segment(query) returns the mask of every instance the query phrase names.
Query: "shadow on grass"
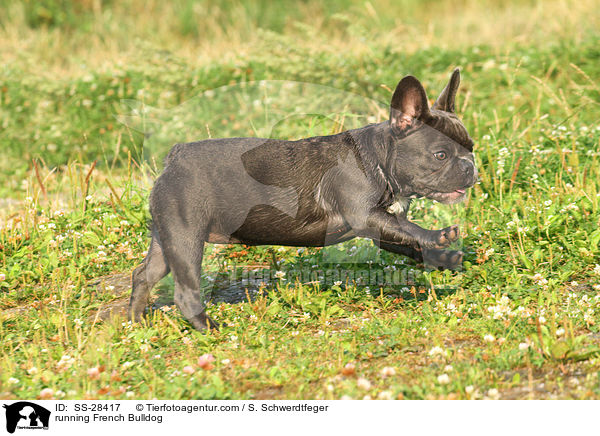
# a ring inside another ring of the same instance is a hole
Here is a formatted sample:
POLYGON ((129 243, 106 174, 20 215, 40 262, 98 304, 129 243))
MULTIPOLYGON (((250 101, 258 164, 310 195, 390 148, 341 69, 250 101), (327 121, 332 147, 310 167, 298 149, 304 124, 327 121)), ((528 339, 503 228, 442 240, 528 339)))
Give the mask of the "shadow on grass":
MULTIPOLYGON (((340 272, 340 264, 321 264, 309 274, 303 274, 303 271, 289 269, 274 270, 265 266, 234 267, 207 274, 205 278, 204 291, 207 299, 215 303, 237 304, 248 301, 253 301, 259 296, 267 296, 270 290, 282 286, 309 286, 313 292, 322 292, 333 290, 344 292, 350 289, 362 297, 369 294, 374 298, 381 297, 401 301, 420 301, 427 300, 431 294, 431 285, 424 280, 423 270, 404 265, 392 274, 381 274, 386 265, 359 263, 340 272), (336 271, 337 274, 329 274, 319 275, 324 271, 336 271)), ((167 276, 157 286, 154 292, 157 297, 153 304, 153 309, 174 305, 174 282, 172 276, 167 276)), ((443 297, 455 294, 459 286, 449 285, 435 285, 434 292, 437 297, 443 297)))

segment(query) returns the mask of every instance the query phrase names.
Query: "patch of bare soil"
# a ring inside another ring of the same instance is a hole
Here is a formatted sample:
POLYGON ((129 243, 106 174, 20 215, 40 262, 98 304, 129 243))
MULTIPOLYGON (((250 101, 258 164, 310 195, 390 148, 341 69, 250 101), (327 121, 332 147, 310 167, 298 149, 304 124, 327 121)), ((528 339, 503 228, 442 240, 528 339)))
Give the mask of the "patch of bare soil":
POLYGON ((101 306, 96 313, 92 314, 91 319, 96 317, 101 320, 106 320, 112 317, 126 318, 131 286, 131 273, 118 273, 96 278, 89 282, 89 286, 95 286, 97 294, 110 295, 117 298, 101 306))

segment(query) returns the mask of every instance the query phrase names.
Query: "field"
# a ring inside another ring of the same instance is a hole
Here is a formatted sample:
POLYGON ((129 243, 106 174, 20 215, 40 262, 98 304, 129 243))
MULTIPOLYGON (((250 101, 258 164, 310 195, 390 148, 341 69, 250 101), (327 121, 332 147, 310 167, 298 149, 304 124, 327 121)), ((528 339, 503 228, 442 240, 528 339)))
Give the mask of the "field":
POLYGON ((181 1, 170 7, 159 1, 46 0, 0 1, 0 279, 0 399, 200 399, 599 399, 600 391, 600 18, 595 1, 357 1, 251 2, 181 1), (221 331, 195 332, 173 305, 173 279, 164 279, 153 293, 156 300, 145 325, 129 323, 122 313, 130 292, 129 274, 144 256, 149 241, 147 197, 167 148, 176 142, 209 137, 268 135, 285 139, 332 133, 385 117, 391 91, 405 74, 417 76, 433 101, 458 65, 463 75, 456 110, 473 137, 480 180, 462 205, 446 206, 419 199, 412 211, 413 220, 431 228, 460 223, 465 261, 461 272, 428 270, 408 259, 382 252, 363 239, 324 249, 212 245, 205 256, 208 288, 233 287, 243 302, 212 301, 207 312, 222 325, 221 331), (241 275, 259 276, 247 293, 241 275), (370 280, 379 275, 400 280, 370 280))

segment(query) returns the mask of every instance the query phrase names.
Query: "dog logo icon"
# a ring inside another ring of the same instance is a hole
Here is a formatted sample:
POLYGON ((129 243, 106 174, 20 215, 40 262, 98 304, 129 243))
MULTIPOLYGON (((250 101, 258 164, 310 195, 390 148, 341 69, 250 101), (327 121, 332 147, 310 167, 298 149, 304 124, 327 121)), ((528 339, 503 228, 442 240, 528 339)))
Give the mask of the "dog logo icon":
POLYGON ((43 407, 31 402, 22 401, 7 405, 2 405, 6 410, 6 428, 9 433, 14 433, 17 428, 22 429, 48 429, 51 412, 43 407))

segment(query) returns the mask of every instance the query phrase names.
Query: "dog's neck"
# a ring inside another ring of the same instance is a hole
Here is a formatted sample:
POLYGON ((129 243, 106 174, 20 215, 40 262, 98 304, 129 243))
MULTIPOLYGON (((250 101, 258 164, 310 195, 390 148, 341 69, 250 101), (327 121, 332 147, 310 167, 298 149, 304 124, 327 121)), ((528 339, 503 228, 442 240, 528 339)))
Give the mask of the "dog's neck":
POLYGON ((408 196, 411 194, 407 190, 406 181, 397 179, 392 172, 394 155, 394 150, 392 144, 392 133, 388 120, 380 123, 372 124, 348 132, 352 138, 355 145, 358 145, 358 149, 362 163, 371 170, 371 174, 375 174, 378 180, 377 181, 380 186, 385 186, 390 190, 393 197, 400 195, 408 196))

